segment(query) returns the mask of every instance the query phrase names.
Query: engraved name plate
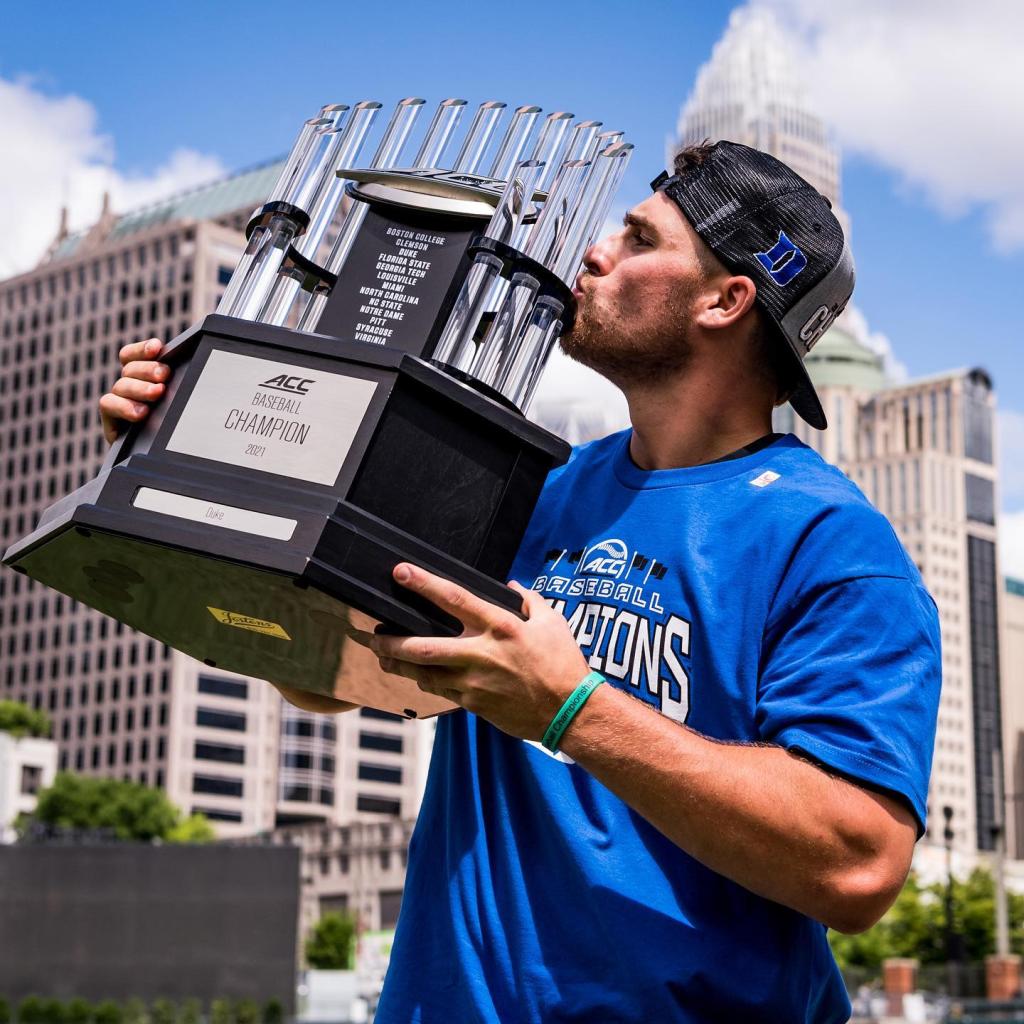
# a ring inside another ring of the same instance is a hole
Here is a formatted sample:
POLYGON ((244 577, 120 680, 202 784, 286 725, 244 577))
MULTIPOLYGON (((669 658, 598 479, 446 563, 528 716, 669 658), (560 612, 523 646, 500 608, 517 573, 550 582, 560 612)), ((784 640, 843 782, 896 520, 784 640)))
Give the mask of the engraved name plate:
POLYGON ((376 382, 279 362, 213 350, 166 446, 167 450, 326 485, 333 485, 376 389, 376 382))

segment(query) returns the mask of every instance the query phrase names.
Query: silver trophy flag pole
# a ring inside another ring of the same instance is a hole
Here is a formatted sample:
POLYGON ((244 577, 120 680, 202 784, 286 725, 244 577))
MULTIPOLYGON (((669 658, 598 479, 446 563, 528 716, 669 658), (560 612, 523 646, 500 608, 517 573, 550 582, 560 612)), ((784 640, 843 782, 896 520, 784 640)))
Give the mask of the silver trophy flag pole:
POLYGON ((499 145, 498 151, 488 173, 491 178, 505 181, 510 178, 516 165, 520 163, 541 108, 533 105, 525 105, 519 107, 514 111, 505 135, 499 145))
MULTIPOLYGON (((425 100, 418 97, 408 97, 398 102, 371 163, 371 168, 381 170, 395 167, 400 158, 411 132, 425 104, 425 100)), ((368 211, 368 206, 363 203, 351 203, 337 237, 325 263, 325 269, 336 276, 343 267, 368 211)), ((310 296, 297 324, 297 330, 311 332, 315 330, 327 301, 327 296, 318 292, 310 296)))
POLYGON ((486 151, 491 138, 506 106, 505 102, 495 101, 487 101, 478 108, 462 146, 454 162, 453 171, 464 174, 476 174, 486 151))

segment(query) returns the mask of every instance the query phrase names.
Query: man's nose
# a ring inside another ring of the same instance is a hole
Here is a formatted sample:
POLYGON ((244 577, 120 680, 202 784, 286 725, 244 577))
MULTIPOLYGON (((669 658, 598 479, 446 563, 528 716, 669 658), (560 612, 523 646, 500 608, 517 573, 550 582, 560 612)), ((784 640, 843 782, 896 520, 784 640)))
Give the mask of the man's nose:
POLYGON ((608 273, 612 265, 612 253, 611 238, 604 238, 592 244, 585 252, 583 258, 583 265, 587 273, 597 276, 601 276, 608 273))

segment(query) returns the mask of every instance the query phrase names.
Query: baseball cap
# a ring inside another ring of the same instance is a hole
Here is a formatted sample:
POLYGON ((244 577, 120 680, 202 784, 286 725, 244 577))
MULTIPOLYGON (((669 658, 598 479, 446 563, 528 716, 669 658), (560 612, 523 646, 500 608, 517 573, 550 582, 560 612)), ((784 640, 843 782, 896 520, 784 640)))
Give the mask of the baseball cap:
POLYGON ((796 412, 817 430, 827 427, 826 417, 804 364, 806 355, 845 307, 852 293, 855 277, 853 262, 844 234, 827 198, 785 164, 769 154, 738 143, 723 140, 712 145, 706 159, 673 176, 664 172, 650 184, 673 200, 699 236, 730 273, 750 276, 756 284, 756 303, 782 335, 784 351, 791 353, 796 388, 789 400, 796 412))

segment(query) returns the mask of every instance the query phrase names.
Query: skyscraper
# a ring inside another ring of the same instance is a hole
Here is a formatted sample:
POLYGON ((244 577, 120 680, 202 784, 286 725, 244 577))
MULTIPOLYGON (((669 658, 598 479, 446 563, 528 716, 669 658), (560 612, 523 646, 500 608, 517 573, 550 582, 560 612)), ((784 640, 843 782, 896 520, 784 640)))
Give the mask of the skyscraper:
MULTIPOLYGON (((999 646, 999 593, 996 551, 997 474, 994 447, 994 398, 991 380, 982 369, 957 370, 924 379, 898 382, 887 380, 882 358, 855 336, 853 320, 845 315, 823 336, 806 360, 830 425, 824 433, 809 428, 787 406, 776 412, 776 430, 791 431, 848 474, 890 521, 920 571, 939 608, 943 647, 943 684, 930 795, 932 822, 939 821, 936 842, 941 842, 942 807, 952 807, 957 846, 964 851, 992 849, 1003 741, 999 646)), ((761 148, 783 160, 829 198, 849 235, 849 219, 841 209, 840 159, 801 75, 794 47, 770 10, 750 6, 735 10, 681 111, 670 154, 684 144, 728 139, 761 148)))
POLYGON ((826 124, 816 111, 808 91, 797 72, 799 62, 792 45, 770 10, 748 6, 732 11, 726 31, 714 47, 709 61, 701 67, 690 95, 680 113, 676 134, 668 146, 669 167, 674 153, 683 146, 708 141, 728 140, 751 146, 776 155, 817 188, 837 209, 840 205, 840 164, 838 152, 831 142, 826 124))
MULTIPOLYGON (((54 723, 60 767, 86 774, 120 777, 162 787, 179 807, 205 812, 225 835, 246 834, 284 823, 416 814, 430 727, 365 710, 334 718, 308 714, 283 703, 269 684, 209 668, 4 568, 0 572, 0 694, 47 710, 54 723)), ((281 167, 271 163, 122 216, 105 205, 97 224, 75 235, 62 230, 44 260, 34 270, 0 283, 0 461, 3 507, 0 517, 0 548, 31 531, 46 505, 95 476, 105 454, 96 403, 116 378, 121 345, 153 336, 169 339, 215 308, 244 243, 243 228, 252 210, 265 199, 281 167)))

